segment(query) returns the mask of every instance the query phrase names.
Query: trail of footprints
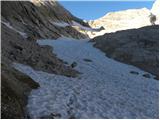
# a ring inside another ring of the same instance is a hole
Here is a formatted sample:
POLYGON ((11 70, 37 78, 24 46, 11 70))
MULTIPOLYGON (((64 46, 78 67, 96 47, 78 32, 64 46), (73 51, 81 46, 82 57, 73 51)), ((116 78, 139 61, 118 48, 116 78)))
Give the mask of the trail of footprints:
POLYGON ((33 118, 84 118, 113 118, 157 118, 158 114, 158 81, 153 79, 152 75, 150 79, 142 76, 147 73, 135 67, 124 64, 113 60, 108 58, 100 51, 92 46, 91 44, 86 41, 68 40, 56 40, 48 41, 44 40, 44 45, 53 45, 54 51, 58 56, 62 60, 66 61, 66 65, 72 65, 75 69, 81 73, 77 78, 72 78, 33 70, 32 68, 24 65, 18 64, 16 66, 17 69, 23 72, 28 75, 40 84, 40 88, 32 91, 29 97, 28 102, 27 108, 29 115, 33 118))

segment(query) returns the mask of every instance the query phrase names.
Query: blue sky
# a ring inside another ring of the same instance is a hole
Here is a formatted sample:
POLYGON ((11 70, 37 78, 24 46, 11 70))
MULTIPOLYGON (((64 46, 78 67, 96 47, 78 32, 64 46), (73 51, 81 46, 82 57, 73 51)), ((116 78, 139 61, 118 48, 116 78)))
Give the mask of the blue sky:
POLYGON ((134 8, 141 8, 145 7, 149 9, 151 9, 152 6, 154 2, 154 0, 142 1, 129 1, 131 2, 125 1, 124 3, 124 0, 120 2, 120 1, 102 1, 83 1, 85 0, 79 1, 68 1, 62 0, 64 1, 59 1, 61 4, 62 5, 74 15, 82 19, 89 20, 93 20, 99 18, 103 16, 107 13, 112 11, 116 11, 129 9, 134 8))

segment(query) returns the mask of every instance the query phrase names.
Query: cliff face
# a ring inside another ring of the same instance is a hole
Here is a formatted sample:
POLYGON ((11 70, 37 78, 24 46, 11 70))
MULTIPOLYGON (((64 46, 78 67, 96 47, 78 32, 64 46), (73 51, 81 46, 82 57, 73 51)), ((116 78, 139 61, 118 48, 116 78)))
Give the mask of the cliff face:
POLYGON ((27 96, 32 89, 39 87, 38 83, 34 82, 32 79, 16 70, 12 66, 13 63, 16 62, 29 65, 35 69, 52 73, 64 75, 70 77, 75 77, 78 72, 74 70, 70 67, 65 65, 63 61, 57 58, 55 54, 52 53, 52 49, 50 47, 46 46, 43 47, 38 45, 36 42, 37 39, 47 39, 51 38, 55 39, 64 36, 76 38, 86 38, 87 35, 81 33, 71 26, 72 22, 74 21, 85 26, 89 26, 81 20, 77 18, 72 15, 57 2, 55 1, 48 1, 34 0, 32 1, 1 1, 2 11, 1 19, 2 51, 2 64, 1 62, 2 68, 2 118, 25 118, 24 107, 27 101, 27 96))

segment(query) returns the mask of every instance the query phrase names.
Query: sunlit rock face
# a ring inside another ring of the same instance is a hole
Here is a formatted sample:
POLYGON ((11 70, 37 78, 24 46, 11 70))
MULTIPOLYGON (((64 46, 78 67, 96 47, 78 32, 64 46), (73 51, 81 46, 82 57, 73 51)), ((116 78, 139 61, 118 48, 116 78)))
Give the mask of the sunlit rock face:
POLYGON ((154 15, 156 15, 157 20, 156 23, 159 24, 160 23, 159 18, 160 20, 160 0, 156 0, 155 3, 154 3, 152 8, 151 11, 154 15))
POLYGON ((131 9, 122 11, 112 12, 111 12, 107 14, 101 18, 98 19, 94 21, 90 21, 90 25, 94 27, 101 26, 105 27, 107 33, 108 32, 114 32, 116 31, 130 29, 135 28, 139 28, 144 26, 151 25, 149 17, 150 13, 150 9, 149 11, 147 8, 144 8, 140 9, 131 9))
POLYGON ((153 23, 151 19, 151 15, 155 15, 156 16, 156 20, 154 20, 154 24, 158 24, 159 22, 158 23, 160 16, 160 0, 156 0, 152 7, 152 9, 150 10, 146 8, 136 9, 131 9, 120 11, 112 12, 108 13, 104 16, 96 20, 90 21, 89 22, 90 26, 94 27, 98 27, 102 26, 106 29, 102 31, 101 30, 101 35, 99 32, 97 36, 102 35, 105 33, 115 32, 118 31, 130 29, 137 28, 141 28, 141 27, 153 25, 153 23))
POLYGON ((110 33, 123 30, 145 27, 145 26, 149 26, 157 24, 159 24, 160 12, 159 14, 160 8, 160 0, 156 0, 151 10, 146 8, 136 9, 130 9, 121 11, 111 12, 108 13, 104 16, 98 19, 94 20, 92 20, 88 22, 90 26, 94 28, 99 27, 104 27, 105 29, 99 32, 95 32, 88 35, 92 38, 99 36, 106 34, 104 33, 110 33))

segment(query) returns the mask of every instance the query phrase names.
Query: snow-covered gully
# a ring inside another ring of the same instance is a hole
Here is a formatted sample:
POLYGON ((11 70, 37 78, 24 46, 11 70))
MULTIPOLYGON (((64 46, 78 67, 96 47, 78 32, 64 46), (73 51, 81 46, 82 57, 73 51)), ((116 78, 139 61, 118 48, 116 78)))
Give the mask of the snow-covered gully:
POLYGON ((92 43, 89 43, 88 40, 76 40, 64 38, 60 38, 59 40, 40 40, 37 42, 41 45, 49 45, 54 47, 54 52, 62 59, 70 64, 76 61, 77 65, 75 68, 77 70, 81 73, 77 78, 72 78, 59 75, 51 74, 46 73, 41 71, 36 71, 30 67, 18 63, 14 63, 14 67, 19 70, 31 77, 40 84, 40 88, 32 91, 29 97, 27 108, 28 114, 33 118, 40 118, 43 116, 47 116, 51 115, 55 118, 158 118, 158 94, 159 90, 158 81, 154 80, 152 74, 150 78, 146 78, 142 76, 147 73, 133 66, 128 65, 118 62, 106 57, 104 53, 97 49, 92 46, 92 43))

